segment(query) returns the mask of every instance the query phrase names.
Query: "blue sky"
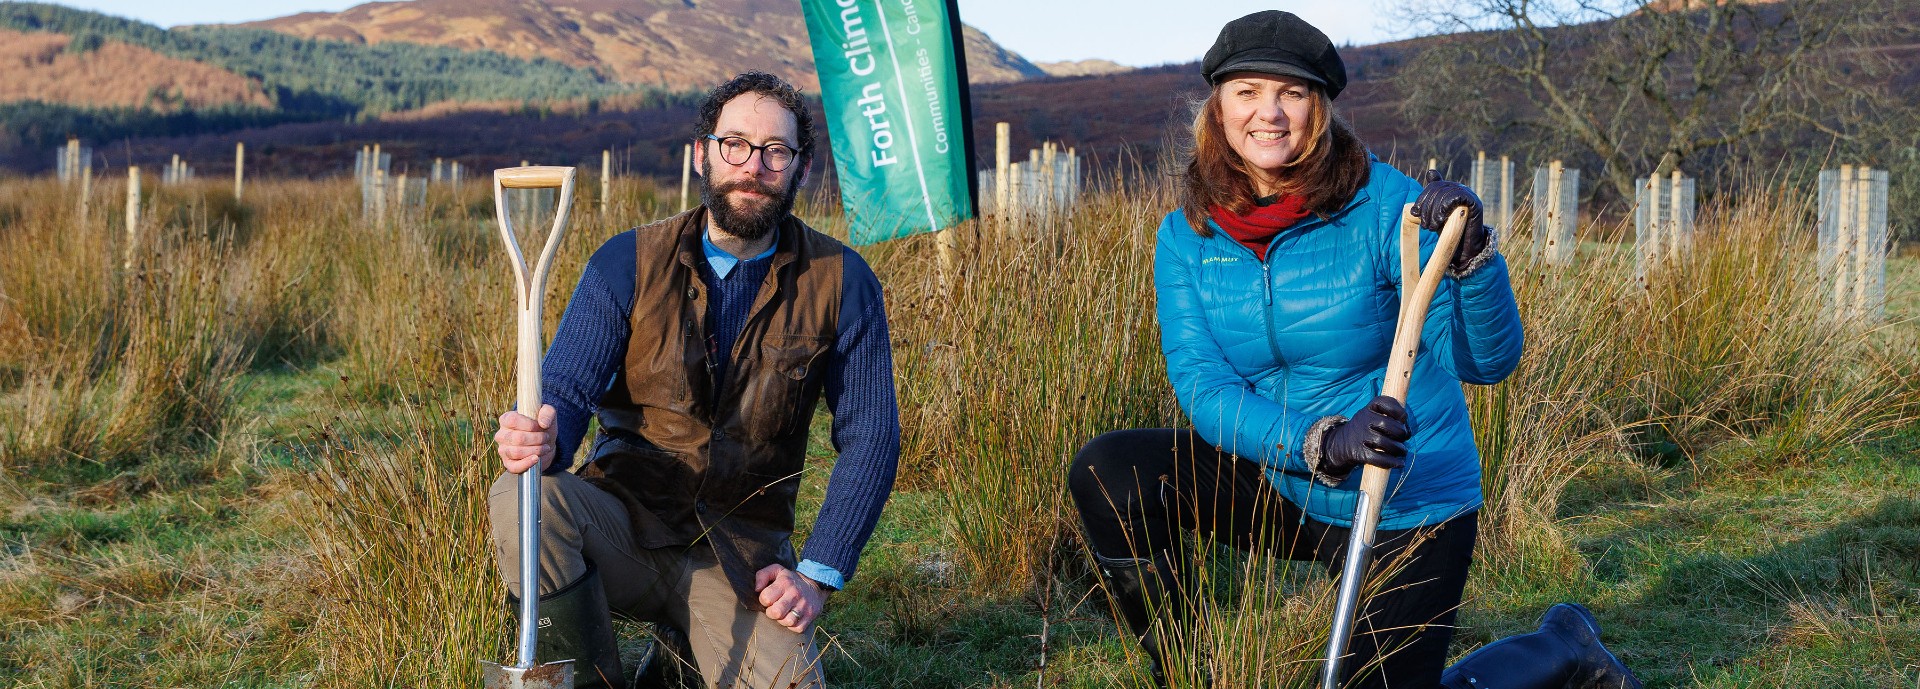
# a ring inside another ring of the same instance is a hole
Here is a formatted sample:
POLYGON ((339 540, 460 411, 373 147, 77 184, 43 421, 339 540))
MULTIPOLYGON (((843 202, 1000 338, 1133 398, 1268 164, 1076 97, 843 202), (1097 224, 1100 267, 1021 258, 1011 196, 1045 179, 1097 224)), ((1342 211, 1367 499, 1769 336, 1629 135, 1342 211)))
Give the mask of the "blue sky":
MULTIPOLYGON (((962 19, 983 30, 1001 44, 1037 62, 1100 57, 1135 66, 1191 61, 1202 56, 1223 23, 1262 8, 1294 11, 1326 32, 1338 44, 1369 44, 1402 37, 1386 27, 1389 0, 1349 0, 1342 2, 1251 0, 959 0, 962 19)), ((59 3, 169 26, 184 24, 241 22, 277 17, 304 11, 336 11, 362 3, 354 0, 63 0, 59 3)))

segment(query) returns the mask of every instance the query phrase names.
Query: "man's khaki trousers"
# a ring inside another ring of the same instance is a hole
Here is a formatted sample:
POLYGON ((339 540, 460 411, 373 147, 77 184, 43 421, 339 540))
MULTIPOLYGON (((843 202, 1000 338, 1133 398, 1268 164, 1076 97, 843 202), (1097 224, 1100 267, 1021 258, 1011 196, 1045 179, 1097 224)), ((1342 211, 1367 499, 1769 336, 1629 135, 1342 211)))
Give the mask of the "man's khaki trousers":
MULTIPOLYGON (((569 472, 542 477, 539 592, 544 596, 584 576, 588 559, 597 564, 610 608, 638 620, 668 624, 685 632, 707 687, 726 689, 814 688, 824 686, 811 630, 805 635, 791 631, 761 612, 743 607, 707 545, 652 549, 635 547, 626 508, 618 499, 569 472)), ((497 565, 510 593, 520 591, 519 475, 502 473, 489 492, 489 515, 497 565)))

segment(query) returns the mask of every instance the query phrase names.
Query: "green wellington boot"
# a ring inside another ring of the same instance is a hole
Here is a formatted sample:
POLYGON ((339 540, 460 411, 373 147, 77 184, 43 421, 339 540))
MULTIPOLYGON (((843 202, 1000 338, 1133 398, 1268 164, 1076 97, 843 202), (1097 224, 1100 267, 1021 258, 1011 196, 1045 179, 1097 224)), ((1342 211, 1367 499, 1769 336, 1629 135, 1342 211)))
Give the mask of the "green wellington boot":
MULTIPOLYGON (((596 566, 589 561, 586 573, 560 590, 541 596, 538 607, 539 619, 536 658, 541 662, 574 660, 575 689, 601 688, 627 689, 627 682, 622 670, 617 639, 613 631, 609 608, 596 566)), ((518 627, 519 597, 509 594, 507 602, 518 627)))

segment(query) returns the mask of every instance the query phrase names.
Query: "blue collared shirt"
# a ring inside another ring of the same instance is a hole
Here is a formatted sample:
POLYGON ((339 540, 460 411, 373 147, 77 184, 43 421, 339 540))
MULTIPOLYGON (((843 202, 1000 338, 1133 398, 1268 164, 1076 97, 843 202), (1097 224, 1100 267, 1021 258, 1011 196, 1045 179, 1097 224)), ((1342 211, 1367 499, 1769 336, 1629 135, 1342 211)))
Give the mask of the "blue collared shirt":
POLYGON ((720 248, 711 241, 710 231, 702 233, 702 243, 705 255, 715 275, 724 280, 741 261, 755 261, 765 259, 772 255, 777 245, 777 235, 772 243, 761 253, 748 259, 741 259, 720 248))

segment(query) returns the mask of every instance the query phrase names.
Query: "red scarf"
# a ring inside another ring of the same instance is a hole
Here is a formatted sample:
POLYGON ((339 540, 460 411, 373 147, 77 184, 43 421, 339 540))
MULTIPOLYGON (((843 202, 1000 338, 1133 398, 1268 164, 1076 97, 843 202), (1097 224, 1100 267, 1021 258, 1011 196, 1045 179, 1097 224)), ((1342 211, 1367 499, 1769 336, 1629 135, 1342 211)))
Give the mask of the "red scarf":
POLYGON ((1223 207, 1216 205, 1210 207, 1210 218, 1236 240, 1253 251, 1260 261, 1264 261, 1270 240, 1283 230, 1293 225, 1310 214, 1299 196, 1287 195, 1268 205, 1254 205, 1246 215, 1235 214, 1223 207))

